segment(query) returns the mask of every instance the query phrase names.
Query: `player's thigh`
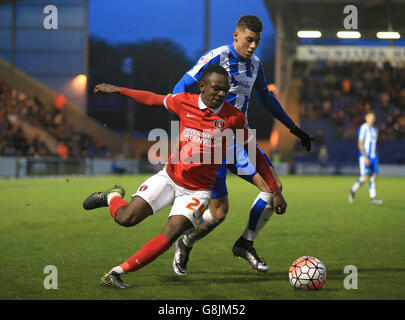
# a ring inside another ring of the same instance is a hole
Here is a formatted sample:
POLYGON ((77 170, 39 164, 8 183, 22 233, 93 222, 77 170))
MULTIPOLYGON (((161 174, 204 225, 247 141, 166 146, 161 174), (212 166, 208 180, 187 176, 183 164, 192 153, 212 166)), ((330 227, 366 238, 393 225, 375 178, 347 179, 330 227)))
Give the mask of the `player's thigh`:
POLYGON ((138 189, 136 193, 131 196, 135 198, 138 197, 142 198, 151 208, 153 214, 171 205, 175 198, 175 190, 173 186, 173 183, 164 170, 163 170, 158 173, 147 179, 138 189))
POLYGON ((216 220, 220 221, 224 220, 229 209, 228 192, 226 182, 226 172, 227 168, 224 165, 225 174, 217 173, 216 180, 212 193, 211 201, 209 206, 211 214, 216 220))
POLYGON ((359 159, 359 163, 360 175, 363 176, 370 176, 372 173, 371 167, 366 165, 365 162, 365 158, 362 156, 360 156, 359 159))
POLYGON ((205 210, 208 206, 211 198, 211 191, 192 191, 180 188, 176 191, 176 195, 169 217, 178 215, 186 217, 190 221, 194 228, 198 228, 201 218, 205 210))
POLYGON ((225 160, 224 160, 220 167, 217 170, 215 183, 212 192, 212 199, 222 198, 223 197, 228 195, 227 185, 226 184, 227 168, 225 160))
POLYGON ((242 145, 236 144, 233 149, 233 155, 229 156, 229 149, 228 151, 226 161, 227 159, 227 166, 230 171, 235 174, 252 183, 252 178, 257 172, 255 168, 255 163, 251 161, 247 153, 242 145))
POLYGON ((371 164, 372 172, 373 175, 377 175, 378 173, 378 159, 377 157, 375 158, 370 159, 371 164))
POLYGON ((228 195, 228 192, 226 182, 226 175, 225 177, 221 176, 217 176, 216 179, 213 190, 212 191, 212 199, 216 199, 224 197, 228 195))

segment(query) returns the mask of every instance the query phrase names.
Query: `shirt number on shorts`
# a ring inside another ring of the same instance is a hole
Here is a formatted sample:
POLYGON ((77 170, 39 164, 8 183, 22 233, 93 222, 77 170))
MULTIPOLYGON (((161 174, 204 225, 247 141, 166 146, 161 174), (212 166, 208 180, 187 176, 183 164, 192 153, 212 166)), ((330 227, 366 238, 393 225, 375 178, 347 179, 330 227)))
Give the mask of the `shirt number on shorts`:
POLYGON ((197 217, 195 218, 200 219, 202 215, 204 212, 205 207, 204 204, 200 205, 200 200, 194 197, 192 199, 193 201, 187 204, 186 208, 187 208, 193 211, 197 211, 197 209, 199 213, 197 217), (198 206, 198 210, 197 208, 198 206))

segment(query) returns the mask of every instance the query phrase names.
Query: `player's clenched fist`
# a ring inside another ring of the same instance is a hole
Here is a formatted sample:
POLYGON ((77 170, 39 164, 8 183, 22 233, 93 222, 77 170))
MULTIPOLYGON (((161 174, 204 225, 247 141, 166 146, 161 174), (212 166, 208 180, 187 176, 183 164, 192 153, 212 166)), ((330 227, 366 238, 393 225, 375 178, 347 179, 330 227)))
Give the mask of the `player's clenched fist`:
POLYGON ((120 87, 104 83, 100 84, 97 84, 94 89, 94 93, 100 92, 107 93, 119 93, 122 88, 123 87, 120 87))
POLYGON ((287 204, 282 194, 280 189, 277 189, 277 190, 273 192, 273 205, 274 209, 277 214, 281 214, 285 213, 287 205, 287 204))

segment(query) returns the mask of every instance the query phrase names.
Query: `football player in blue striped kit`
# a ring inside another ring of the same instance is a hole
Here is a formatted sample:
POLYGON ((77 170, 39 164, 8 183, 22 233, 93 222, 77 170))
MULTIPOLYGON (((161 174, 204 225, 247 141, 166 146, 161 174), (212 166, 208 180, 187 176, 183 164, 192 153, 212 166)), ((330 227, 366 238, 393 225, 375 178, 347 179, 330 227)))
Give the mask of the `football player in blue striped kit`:
MULTIPOLYGON (((251 93, 254 89, 262 105, 275 117, 289 129, 291 133, 300 138, 303 145, 309 152, 311 148, 311 137, 299 128, 295 124, 285 112, 275 97, 269 92, 262 63, 255 53, 261 39, 262 23, 258 17, 253 15, 245 15, 239 19, 233 35, 233 43, 212 50, 205 54, 198 60, 197 64, 190 69, 175 86, 173 94, 188 91, 199 82, 203 71, 208 65, 217 64, 225 68, 230 76, 230 90, 226 99, 247 116, 248 107, 251 93)), ((264 180, 258 173, 241 146, 236 144, 234 148, 237 163, 233 165, 224 163, 218 170, 215 184, 209 209, 204 212, 199 229, 190 230, 184 237, 176 241, 174 248, 173 271, 179 275, 185 275, 190 253, 194 243, 208 234, 224 220, 229 209, 229 204, 226 180, 227 169, 257 186, 261 191, 255 200, 251 208, 247 225, 243 233, 235 243, 232 250, 235 256, 246 259, 253 269, 264 272, 269 270, 269 266, 256 253, 253 243, 262 228, 266 225, 274 211, 279 214, 283 213, 272 207, 272 194, 265 192, 263 186, 264 180)), ((281 189, 281 184, 270 161, 266 156, 271 170, 281 189)), ((249 127, 247 122, 245 127, 249 127)))
POLYGON ((375 113, 372 111, 368 111, 365 116, 365 123, 362 124, 358 131, 358 140, 359 158, 360 176, 352 187, 349 193, 348 200, 350 203, 354 203, 355 194, 366 181, 369 180, 369 191, 370 201, 375 204, 383 204, 382 200, 376 198, 376 176, 378 173, 378 158, 377 149, 378 131, 374 126, 376 119, 375 113))

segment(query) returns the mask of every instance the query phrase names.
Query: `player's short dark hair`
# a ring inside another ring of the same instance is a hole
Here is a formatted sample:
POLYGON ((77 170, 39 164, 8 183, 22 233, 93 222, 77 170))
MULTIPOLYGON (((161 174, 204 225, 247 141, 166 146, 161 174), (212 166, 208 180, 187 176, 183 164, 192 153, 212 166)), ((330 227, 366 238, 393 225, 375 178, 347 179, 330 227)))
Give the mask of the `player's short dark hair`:
POLYGON ((261 21, 257 16, 253 15, 244 15, 238 20, 237 24, 237 28, 243 30, 247 29, 254 32, 259 33, 257 32, 262 32, 263 26, 261 21))
POLYGON ((207 77, 213 73, 217 73, 223 75, 228 78, 229 76, 229 74, 226 69, 219 65, 213 64, 208 66, 203 70, 203 72, 201 76, 201 81, 205 81, 207 77))

